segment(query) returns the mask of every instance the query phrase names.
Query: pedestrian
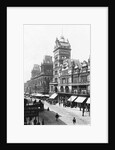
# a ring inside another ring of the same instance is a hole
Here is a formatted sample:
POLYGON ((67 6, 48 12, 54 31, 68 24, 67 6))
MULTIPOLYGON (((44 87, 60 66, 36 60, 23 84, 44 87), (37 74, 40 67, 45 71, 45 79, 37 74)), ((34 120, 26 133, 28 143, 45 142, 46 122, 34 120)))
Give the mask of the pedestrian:
POLYGON ((34 104, 36 104, 36 98, 34 101, 34 104))
POLYGON ((90 105, 88 105, 88 109, 89 115, 90 117, 90 105))
POLYGON ((27 124, 32 125, 32 119, 33 118, 29 119, 29 123, 27 124))
POLYGON ((88 113, 90 111, 90 107, 91 106, 87 105, 88 113))
POLYGON ((73 124, 77 123, 76 122, 76 120, 74 116, 73 118, 73 124))
POLYGON ((82 116, 84 116, 85 107, 83 105, 82 116))
POLYGON ((24 125, 27 125, 27 121, 25 116, 24 119, 24 125))
POLYGON ((27 124, 31 125, 32 123, 32 118, 31 115, 28 119, 29 123, 27 124))
POLYGON ((40 125, 40 122, 38 121, 37 125, 40 125))
POLYGON ((35 117, 34 121, 34 125, 38 124, 37 123, 37 119, 35 117))
POLYGON ((49 107, 48 106, 47 111, 49 111, 49 107))
POLYGON ((44 125, 44 119, 42 119, 42 125, 44 125))
POLYGON ((56 120, 57 122, 59 117, 59 116, 57 112, 55 116, 56 120))

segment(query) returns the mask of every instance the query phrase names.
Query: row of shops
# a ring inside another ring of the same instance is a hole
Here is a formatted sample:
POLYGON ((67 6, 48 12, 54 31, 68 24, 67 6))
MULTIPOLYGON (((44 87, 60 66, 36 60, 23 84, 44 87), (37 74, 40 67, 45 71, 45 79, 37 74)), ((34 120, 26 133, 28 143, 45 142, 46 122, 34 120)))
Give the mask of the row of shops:
POLYGON ((25 93, 25 98, 32 101, 36 100, 37 101, 41 100, 45 100, 49 102, 51 104, 62 103, 66 105, 66 106, 75 107, 79 106, 79 104, 85 104, 90 105, 90 97, 86 96, 70 95, 66 95, 68 94, 63 95, 58 93, 53 93, 53 94, 49 96, 49 94, 33 93, 31 94, 27 93, 26 95, 25 93))
POLYGON ((63 104, 64 107, 69 107, 74 108, 72 107, 79 108, 80 108, 81 111, 82 108, 86 108, 89 112, 90 108, 90 97, 86 96, 81 96, 71 95, 71 96, 66 94, 66 95, 61 96, 63 95, 56 93, 52 94, 47 100, 47 102, 51 103, 49 104, 54 104, 54 105, 58 103, 61 104, 63 104))
MULTIPOLYGON (((47 101, 49 104, 54 105, 58 104, 58 106, 60 105, 64 107, 76 108, 76 110, 84 111, 89 112, 89 116, 90 114, 90 96, 73 95, 67 94, 61 95, 63 94, 58 93, 54 93, 51 95, 47 94, 35 93, 31 93, 33 94, 26 93, 24 97, 24 103, 26 99, 26 103, 28 101, 27 107, 29 107, 29 110, 31 106, 33 110, 33 106, 39 106, 39 111, 42 111, 44 108, 43 104, 45 103, 42 101, 47 101)), ((26 112, 28 112, 28 108, 27 111, 25 109, 25 116, 34 115, 35 115, 36 112, 36 110, 34 110, 35 113, 29 112, 29 114, 26 112)))

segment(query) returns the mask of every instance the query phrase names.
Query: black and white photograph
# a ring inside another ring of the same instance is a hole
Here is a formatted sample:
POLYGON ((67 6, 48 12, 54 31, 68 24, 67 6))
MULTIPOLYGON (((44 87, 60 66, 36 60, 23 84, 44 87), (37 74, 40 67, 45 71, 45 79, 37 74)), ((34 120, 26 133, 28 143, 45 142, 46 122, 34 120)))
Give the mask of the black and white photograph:
POLYGON ((24 77, 24 125, 90 125, 90 106, 91 108, 90 99, 90 54, 91 50, 90 46, 91 24, 75 24, 71 25, 71 24, 64 25, 62 24, 58 25, 54 24, 50 25, 41 25, 37 24, 33 25, 25 24, 23 27, 24 41, 24 77))

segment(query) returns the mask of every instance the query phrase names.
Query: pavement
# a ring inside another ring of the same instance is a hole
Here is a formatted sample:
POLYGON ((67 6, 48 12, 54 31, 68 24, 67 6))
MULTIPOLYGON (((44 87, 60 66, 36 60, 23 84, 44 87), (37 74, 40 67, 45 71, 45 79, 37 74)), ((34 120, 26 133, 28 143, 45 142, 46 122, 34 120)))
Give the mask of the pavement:
POLYGON ((89 112, 85 112, 83 117, 82 115, 82 111, 79 110, 79 108, 77 108, 63 107, 62 103, 61 105, 57 104, 56 105, 52 105, 45 101, 44 102, 44 107, 46 110, 49 106, 50 111, 55 112, 53 113, 57 113, 61 116, 58 118, 66 124, 69 125, 73 125, 73 117, 77 118, 76 119, 76 125, 90 125, 90 119, 89 112))

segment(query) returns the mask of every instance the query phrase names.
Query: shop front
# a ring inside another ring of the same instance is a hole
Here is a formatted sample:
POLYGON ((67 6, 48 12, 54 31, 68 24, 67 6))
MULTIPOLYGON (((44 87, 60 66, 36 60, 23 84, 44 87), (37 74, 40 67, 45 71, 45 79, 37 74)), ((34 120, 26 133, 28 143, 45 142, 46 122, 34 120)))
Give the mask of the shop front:
POLYGON ((58 94, 57 93, 53 93, 47 100, 50 104, 54 104, 58 103, 58 94))
POLYGON ((74 104, 75 102, 78 108, 79 106, 80 110, 81 112, 81 109, 85 103, 85 102, 87 99, 87 97, 84 97, 78 96, 76 100, 75 98, 74 104))

